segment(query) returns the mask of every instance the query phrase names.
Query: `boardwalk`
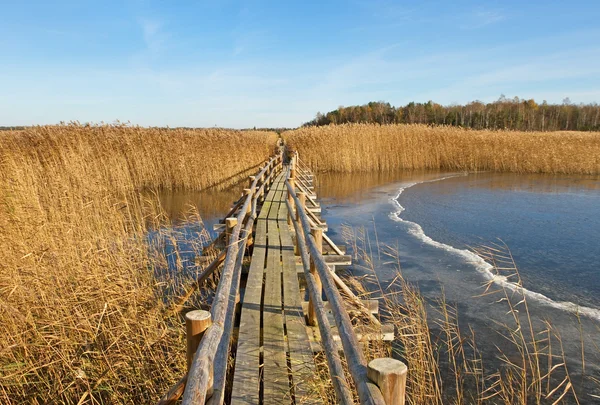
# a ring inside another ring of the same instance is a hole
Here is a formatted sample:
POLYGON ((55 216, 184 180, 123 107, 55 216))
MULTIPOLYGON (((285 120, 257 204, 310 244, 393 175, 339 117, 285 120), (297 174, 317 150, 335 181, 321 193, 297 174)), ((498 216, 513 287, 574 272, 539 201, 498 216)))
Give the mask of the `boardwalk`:
POLYGON ((358 299, 334 272, 335 265, 349 264, 349 257, 323 233, 328 227, 319 215, 320 208, 313 189, 313 175, 299 163, 297 155, 293 155, 289 163, 284 165, 282 155, 277 155, 263 165, 256 176, 251 176, 249 187, 223 222, 224 230, 213 246, 222 244, 223 250, 201 273, 196 287, 220 269, 220 279, 211 311, 192 311, 186 315, 189 373, 166 394, 161 403, 174 403, 183 394, 183 404, 306 404, 321 403, 323 399, 314 389, 318 383, 315 352, 324 352, 337 403, 352 404, 357 396, 360 403, 381 404, 403 404, 406 369, 398 360, 386 359, 373 360, 368 365, 358 341, 373 339, 393 340, 393 329, 379 323, 373 312, 377 312, 377 305, 358 299), (369 325, 360 325, 350 319, 346 306, 371 318, 369 325), (343 357, 356 390, 353 394, 342 366, 343 357))
POLYGON ((314 362, 306 329, 298 281, 291 233, 287 221, 288 210, 285 203, 285 194, 284 174, 280 173, 267 196, 256 223, 256 234, 253 253, 241 309, 238 343, 231 404, 257 404, 261 396, 264 404, 277 404, 290 403, 292 395, 305 396, 306 381, 314 375, 314 362), (263 353, 259 352, 262 341, 263 353), (295 394, 290 387, 296 387, 295 394), (262 376, 262 393, 260 390, 262 376))

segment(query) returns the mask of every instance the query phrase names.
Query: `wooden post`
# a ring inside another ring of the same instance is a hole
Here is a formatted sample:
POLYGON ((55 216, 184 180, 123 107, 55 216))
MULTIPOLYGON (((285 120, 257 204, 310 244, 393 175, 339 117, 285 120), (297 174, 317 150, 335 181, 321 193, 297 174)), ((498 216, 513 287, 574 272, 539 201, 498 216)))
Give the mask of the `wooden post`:
MULTIPOLYGON (((313 276, 315 280, 315 288, 317 296, 322 296, 322 283, 317 270, 314 258, 311 254, 310 263, 310 272, 313 276)), ((311 228, 311 234, 315 241, 318 253, 322 253, 323 230, 320 228, 311 228)), ((317 318, 315 310, 315 303, 309 298, 308 313, 308 324, 311 326, 317 326, 317 318)))
MULTIPOLYGON (((305 193, 301 192, 300 191, 297 195, 300 202, 300 207, 296 207, 296 221, 298 222, 300 227, 301 227, 300 213, 300 210, 304 210, 306 205, 306 197, 305 193)), ((300 255, 299 246, 297 240, 296 243, 294 247, 294 251, 295 255, 300 255)), ((299 237, 298 234, 297 237, 299 237)))
POLYGON ((226 218, 225 223, 226 221, 226 246, 229 246, 231 242, 230 238, 234 227, 237 225, 238 221, 236 217, 228 217, 230 218, 226 218))
MULTIPOLYGON (((290 176, 288 180, 292 190, 295 190, 295 182, 294 173, 291 169, 290 172, 290 176)), ((288 189, 288 197, 287 195, 288 201, 289 201, 291 206, 294 206, 294 202, 292 194, 291 194, 288 189)), ((292 225, 292 218, 293 213, 292 212, 288 212, 287 221, 288 225, 292 225)), ((296 210, 297 212, 297 208, 296 206, 296 210)))
POLYGON ((379 387, 386 405, 405 405, 405 398, 407 371, 407 366, 401 361, 391 358, 377 358, 368 363, 367 374, 369 379, 379 387))
POLYGON ((247 187, 251 188, 253 183, 256 178, 256 176, 249 176, 249 186, 247 187))
POLYGON ((204 333, 212 323, 211 314, 209 311, 199 310, 189 311, 185 316, 187 348, 186 352, 187 364, 187 369, 189 373, 193 358, 204 333))
MULTIPOLYGON (((248 188, 243 190, 244 196, 246 197, 252 193, 252 189, 250 188, 248 188)), ((252 203, 250 203, 249 205, 248 203, 247 212, 245 213, 250 214, 252 210, 252 203)))
POLYGON ((296 175, 296 167, 295 162, 293 159, 290 166, 290 179, 295 179, 296 175))

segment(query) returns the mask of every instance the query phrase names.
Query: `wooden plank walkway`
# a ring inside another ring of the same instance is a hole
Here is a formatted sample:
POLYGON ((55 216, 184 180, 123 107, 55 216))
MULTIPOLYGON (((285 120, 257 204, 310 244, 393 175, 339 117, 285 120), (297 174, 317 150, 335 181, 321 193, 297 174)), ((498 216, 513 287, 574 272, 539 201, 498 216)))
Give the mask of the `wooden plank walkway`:
POLYGON ((315 367, 302 306, 302 297, 300 292, 291 233, 287 220, 288 211, 285 201, 286 196, 284 172, 275 179, 257 219, 253 254, 241 307, 238 341, 231 397, 231 404, 274 404, 309 403, 310 380, 314 377, 315 367))
POLYGON ((250 185, 219 226, 224 229, 213 245, 223 251, 205 267, 177 307, 181 307, 190 294, 222 265, 218 285, 210 311, 196 310, 186 313, 188 373, 175 384, 160 401, 160 405, 174 404, 183 393, 182 405, 261 404, 314 404, 323 399, 322 392, 314 393, 323 370, 320 364, 318 378, 314 352, 324 357, 337 401, 344 405, 351 405, 357 396, 361 404, 386 405, 403 405, 406 368, 401 362, 390 358, 376 359, 368 364, 359 344, 370 340, 392 340, 394 335, 393 325, 382 325, 372 313, 377 311, 377 302, 362 300, 335 274, 335 266, 349 265, 352 259, 325 234, 328 225, 321 219, 310 171, 300 167, 297 153, 292 155, 288 165, 283 165, 283 156, 281 152, 262 164, 256 176, 250 176, 250 185), (309 302, 305 302, 305 292, 300 286, 299 279, 307 289, 309 302), (249 258, 250 262, 245 278, 241 271, 249 258), (351 320, 347 310, 348 304, 356 316, 351 320), (288 209, 295 211, 288 224, 288 209), (346 360, 347 373, 342 364, 342 355, 346 360), (356 390, 354 396, 350 389, 352 383, 356 390), (234 297, 241 299, 238 306, 234 297))

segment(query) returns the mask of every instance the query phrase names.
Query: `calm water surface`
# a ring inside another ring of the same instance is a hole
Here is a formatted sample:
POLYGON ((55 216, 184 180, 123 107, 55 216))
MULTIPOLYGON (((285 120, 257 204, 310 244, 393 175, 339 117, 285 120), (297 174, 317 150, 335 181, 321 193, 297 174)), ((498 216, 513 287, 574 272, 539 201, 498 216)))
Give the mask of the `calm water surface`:
MULTIPOLYGON (((327 175, 319 177, 319 194, 326 212, 324 216, 330 222, 364 226, 373 231, 377 229, 380 242, 388 244, 415 242, 437 248, 439 255, 444 256, 456 250, 468 251, 477 246, 501 243, 509 248, 519 268, 525 287, 556 301, 567 301, 584 306, 600 309, 600 182, 597 177, 505 174, 491 173, 468 174, 419 172, 382 175, 327 175)), ((445 268, 452 268, 456 264, 448 261, 445 268)), ((462 259, 468 263, 469 256, 462 259)))
POLYGON ((509 247, 520 270, 525 287, 557 301, 567 301, 600 309, 600 183, 597 178, 538 175, 527 175, 482 173, 450 178, 439 181, 418 184, 405 190, 397 200, 405 209, 400 218, 419 224, 425 234, 434 240, 461 249, 502 240, 509 247))
MULTIPOLYGON (((471 248, 503 241, 512 252, 527 291, 529 309, 535 330, 542 331, 547 320, 560 332, 571 371, 579 388, 581 403, 595 403, 588 394, 598 395, 598 386, 581 373, 581 334, 583 334, 586 365, 585 375, 600 377, 600 274, 600 179, 596 177, 481 173, 477 174, 414 172, 383 175, 320 175, 318 190, 325 218, 334 232, 331 237, 338 242, 345 243, 339 231, 342 224, 364 229, 370 234, 370 240, 393 246, 399 251, 403 277, 415 284, 430 303, 440 298, 443 291, 447 302, 457 308, 462 330, 474 329, 486 365, 498 367, 498 347, 508 353, 516 352, 500 334, 505 330, 499 324, 512 322, 505 302, 498 302, 499 295, 481 296, 490 277, 489 265, 472 253, 471 248), (576 312, 584 315, 577 320, 576 312)), ((384 257, 375 259, 376 271, 381 281, 391 281, 397 274, 396 267, 384 257)), ((351 270, 359 274, 362 270, 358 265, 351 270)), ((502 284, 495 283, 492 288, 499 291, 502 284)))

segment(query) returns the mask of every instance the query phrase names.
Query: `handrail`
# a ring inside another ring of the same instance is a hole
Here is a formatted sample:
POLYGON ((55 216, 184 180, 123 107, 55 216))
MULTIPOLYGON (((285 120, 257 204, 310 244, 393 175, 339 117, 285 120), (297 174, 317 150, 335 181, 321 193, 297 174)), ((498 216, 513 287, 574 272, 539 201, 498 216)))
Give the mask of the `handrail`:
POLYGON ((226 318, 224 334, 220 342, 218 350, 215 359, 213 371, 213 394, 210 400, 211 404, 220 404, 224 401, 227 367, 227 363, 230 345, 230 339, 233 327, 233 320, 235 309, 236 299, 238 294, 242 263, 244 257, 246 245, 251 234, 254 223, 257 216, 256 214, 259 191, 256 191, 252 200, 252 209, 251 214, 243 230, 245 235, 240 238, 240 246, 236 263, 236 267, 235 278, 232 290, 228 298, 229 304, 226 318))
MULTIPOLYGON (((381 392, 370 383, 367 376, 367 362, 361 350, 349 316, 345 309, 342 298, 330 273, 329 268, 317 246, 316 242, 310 233, 311 225, 308 216, 299 199, 288 176, 285 183, 289 194, 294 202, 300 222, 303 235, 311 257, 329 301, 342 344, 350 373, 357 389, 361 404, 386 405, 381 392)), ((294 165, 296 156, 292 156, 291 164, 294 165)))
POLYGON ((245 246, 247 238, 240 244, 240 234, 245 218, 250 218, 248 222, 252 222, 252 214, 248 217, 248 213, 255 212, 256 207, 257 185, 268 169, 275 170, 281 166, 281 155, 276 155, 270 159, 254 179, 247 194, 243 205, 236 218, 238 223, 232 229, 224 265, 211 310, 212 323, 205 332, 195 354, 188 374, 188 378, 183 398, 183 404, 187 405, 196 404, 204 404, 210 389, 212 389, 213 371, 218 349, 224 335, 228 338, 229 334, 227 331, 231 305, 230 301, 236 297, 239 287, 239 274, 241 270, 241 261, 238 267, 238 255, 240 251, 240 245, 245 246))
MULTIPOLYGON (((299 248, 300 255, 302 259, 303 268, 309 295, 315 304, 315 311, 317 315, 319 329, 329 367, 329 373, 338 399, 341 404, 353 404, 353 398, 346 379, 341 361, 339 356, 337 343, 334 340, 331 326, 327 317, 320 292, 315 288, 316 280, 310 271, 309 260, 309 254, 307 250, 306 243, 303 237, 297 237, 296 242, 299 248)), ((295 230, 297 236, 302 234, 298 221, 294 219, 293 223, 295 230)), ((285 201, 289 212, 293 212, 293 208, 288 200, 285 201)))
MULTIPOLYGON (((227 313, 226 327, 218 349, 214 364, 213 373, 213 393, 208 403, 211 405, 218 405, 222 404, 224 400, 228 359, 230 344, 230 339, 233 327, 233 320, 237 298, 242 264, 246 246, 251 235, 254 223, 257 217, 258 198, 263 195, 265 191, 265 187, 272 178, 275 171, 271 171, 267 177, 262 182, 261 186, 255 190, 252 202, 250 215, 243 230, 244 236, 239 238, 240 246, 236 264, 236 275, 234 283, 235 291, 232 291, 229 297, 229 307, 227 313)), ((257 179, 261 179, 264 177, 258 174, 257 179)))

